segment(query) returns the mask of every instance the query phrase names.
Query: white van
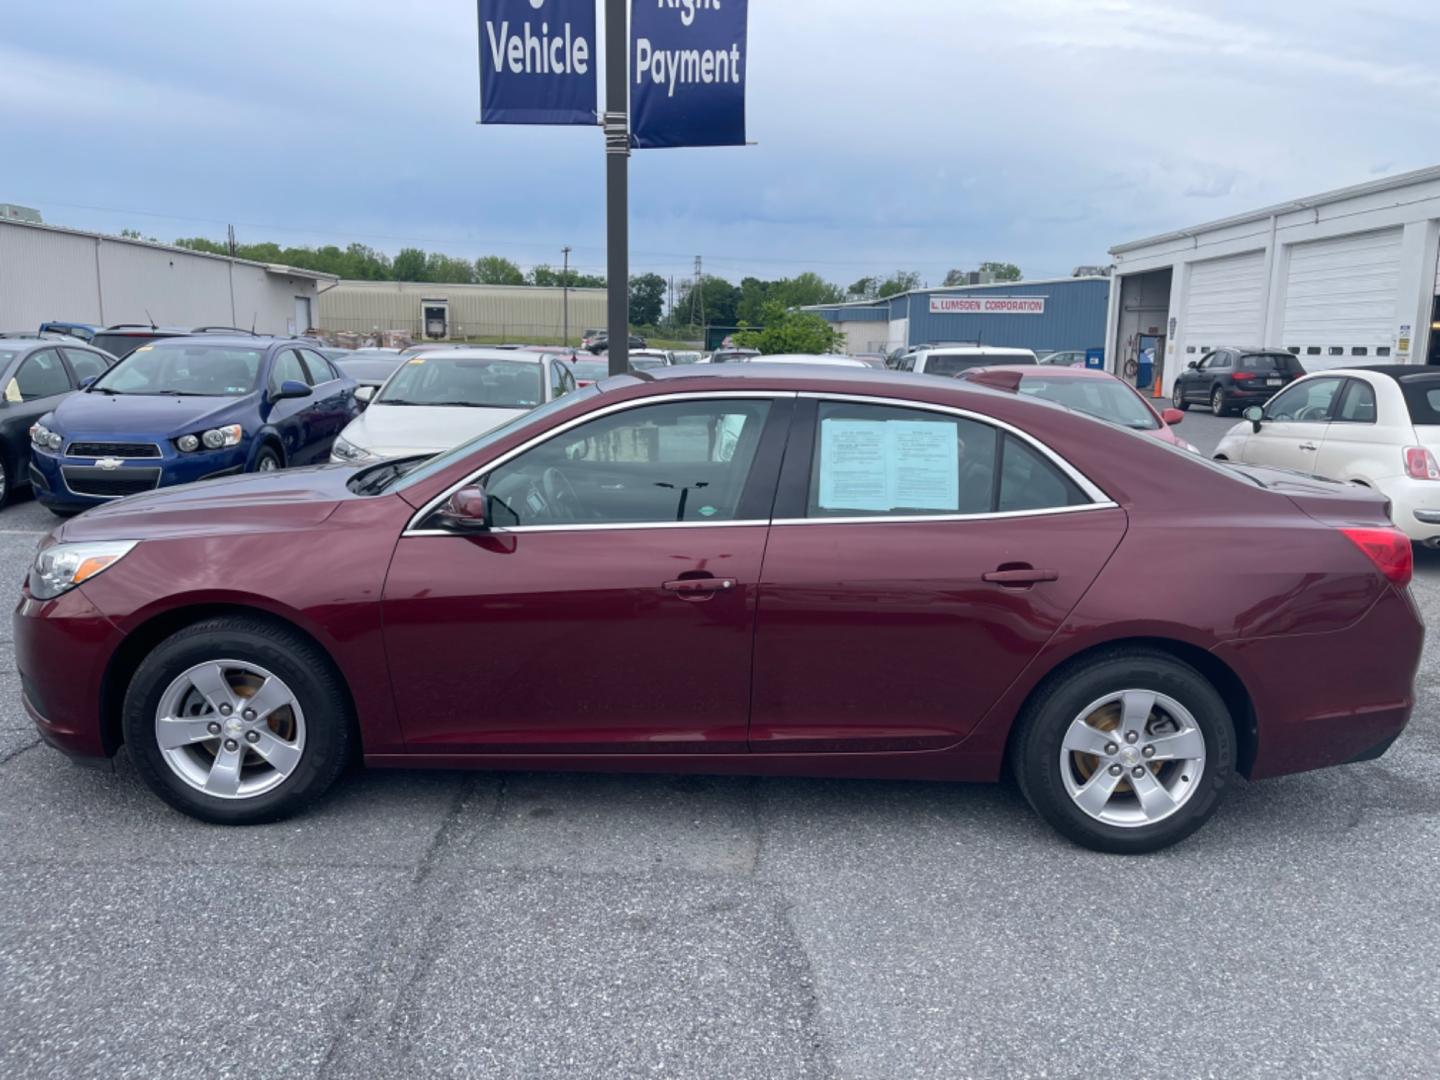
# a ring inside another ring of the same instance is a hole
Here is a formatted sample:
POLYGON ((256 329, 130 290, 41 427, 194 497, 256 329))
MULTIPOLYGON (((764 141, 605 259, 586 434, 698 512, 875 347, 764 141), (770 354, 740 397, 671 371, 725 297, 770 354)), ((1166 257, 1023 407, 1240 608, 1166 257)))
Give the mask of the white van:
POLYGON ((901 358, 896 365, 896 370, 950 377, 954 377, 964 371, 980 367, 1003 365, 1038 365, 1038 358, 1032 350, 974 345, 923 347, 901 358))

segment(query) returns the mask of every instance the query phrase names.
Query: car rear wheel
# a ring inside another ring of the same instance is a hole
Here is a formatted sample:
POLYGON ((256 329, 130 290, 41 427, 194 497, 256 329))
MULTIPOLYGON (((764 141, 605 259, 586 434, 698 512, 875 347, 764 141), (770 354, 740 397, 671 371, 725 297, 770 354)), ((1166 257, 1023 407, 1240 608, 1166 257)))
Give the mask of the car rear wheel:
POLYGON ((1211 404, 1213 413, 1217 416, 1224 416, 1228 411, 1225 392, 1222 387, 1217 387, 1212 391, 1211 404))
POLYGON ((1137 650, 1109 653, 1061 675, 1033 701, 1019 723, 1012 750, 1012 768, 1028 801, 1051 826, 1077 844, 1106 853, 1140 854, 1165 848, 1186 838, 1203 825, 1216 811, 1235 766, 1235 735, 1230 714, 1215 688, 1196 670, 1164 653, 1137 650))
POLYGON ((253 824, 287 817, 317 800, 337 780, 348 758, 351 741, 350 716, 342 703, 348 699, 328 660, 312 643, 283 626, 245 617, 225 617, 188 626, 154 648, 139 667, 127 691, 123 709, 124 736, 141 777, 162 799, 191 816, 220 824, 253 824))
POLYGON ((1172 402, 1174 407, 1182 411, 1188 411, 1190 406, 1185 399, 1182 387, 1178 379, 1172 391, 1172 402))

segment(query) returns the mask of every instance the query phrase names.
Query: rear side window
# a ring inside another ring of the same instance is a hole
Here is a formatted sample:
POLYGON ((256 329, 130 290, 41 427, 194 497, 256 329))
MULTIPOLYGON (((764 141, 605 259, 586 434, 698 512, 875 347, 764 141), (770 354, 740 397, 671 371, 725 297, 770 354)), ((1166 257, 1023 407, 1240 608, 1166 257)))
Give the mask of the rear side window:
POLYGON ((1429 373, 1410 376, 1404 376, 1399 380, 1409 411, 1412 423, 1423 426, 1440 426, 1440 375, 1429 373))
POLYGON ((1239 367, 1241 370, 1265 373, 1298 374, 1301 370, 1298 361, 1289 353, 1268 353, 1266 354, 1248 354, 1240 357, 1239 367))
POLYGON ((832 402, 820 404, 807 516, 815 518, 956 516, 1086 505, 1089 500, 1062 472, 1022 440, 976 420, 908 408, 832 402))

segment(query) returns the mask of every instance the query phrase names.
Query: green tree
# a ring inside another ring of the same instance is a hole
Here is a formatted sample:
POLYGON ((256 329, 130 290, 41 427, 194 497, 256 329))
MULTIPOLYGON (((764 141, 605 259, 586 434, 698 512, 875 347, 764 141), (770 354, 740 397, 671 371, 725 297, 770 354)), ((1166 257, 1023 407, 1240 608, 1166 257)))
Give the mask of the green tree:
POLYGON ((897 271, 893 276, 878 285, 876 292, 877 298, 886 298, 911 291, 919 287, 921 279, 918 272, 908 271, 897 271))
POLYGON ((734 335, 735 342, 740 347, 757 349, 765 355, 789 354, 820 354, 834 352, 839 348, 839 336, 830 324, 814 313, 787 310, 778 302, 772 301, 763 309, 764 327, 760 329, 746 329, 734 335))
POLYGON ((663 304, 667 285, 665 279, 654 273, 631 276, 629 294, 629 322, 635 326, 658 326, 663 312, 663 304))
POLYGON ((404 248, 396 255, 392 266, 394 279, 403 282, 422 282, 430 280, 426 277, 427 264, 427 255, 423 250, 414 248, 404 248))
POLYGON ((1022 270, 1014 264, 1006 262, 985 261, 981 263, 979 268, 982 273, 990 272, 996 281, 1007 282, 1018 281, 1022 279, 1022 270))
POLYGON ((769 299, 776 301, 786 308, 793 308, 841 302, 844 298, 843 291, 813 272, 804 272, 795 277, 775 282, 769 290, 769 299))
POLYGON ((482 284, 514 286, 521 286, 525 284, 525 277, 519 266, 510 260, 500 256, 491 255, 478 258, 475 263, 475 269, 478 282, 482 284))
MULTIPOLYGON (((724 279, 716 277, 704 277, 700 295, 703 299, 704 325, 729 327, 738 325, 737 310, 742 290, 724 279)), ((694 284, 689 282, 683 289, 677 302, 678 319, 686 325, 690 325, 694 284)))
POLYGON ((431 282, 453 284, 474 284, 476 279, 475 265, 467 259, 459 259, 434 251, 427 256, 426 265, 427 280, 431 282))
POLYGON ((880 281, 874 277, 864 277, 850 285, 846 291, 846 299, 857 300, 868 300, 877 298, 880 281))

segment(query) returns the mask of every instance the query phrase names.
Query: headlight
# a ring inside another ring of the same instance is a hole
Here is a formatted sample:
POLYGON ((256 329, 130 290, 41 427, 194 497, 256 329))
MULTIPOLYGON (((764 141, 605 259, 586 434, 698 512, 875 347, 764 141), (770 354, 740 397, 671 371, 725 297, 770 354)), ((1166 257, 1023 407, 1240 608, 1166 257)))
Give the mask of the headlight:
POLYGON ((358 464, 373 460, 378 460, 377 456, 370 451, 356 445, 341 437, 337 437, 332 448, 332 456, 337 461, 350 464, 358 464))
POLYGON ((33 445, 44 450, 57 450, 64 444, 64 437, 57 433, 51 431, 37 423, 31 427, 30 434, 33 445))
POLYGON ((59 543, 41 549, 36 556, 28 577, 29 591, 34 598, 49 601, 99 574, 129 553, 137 545, 137 541, 98 542, 59 543))
POLYGON ((203 447, 208 450, 215 450, 237 446, 242 442, 244 433, 242 426, 237 424, 207 430, 198 435, 188 434, 175 439, 175 445, 183 452, 194 452, 203 447))

